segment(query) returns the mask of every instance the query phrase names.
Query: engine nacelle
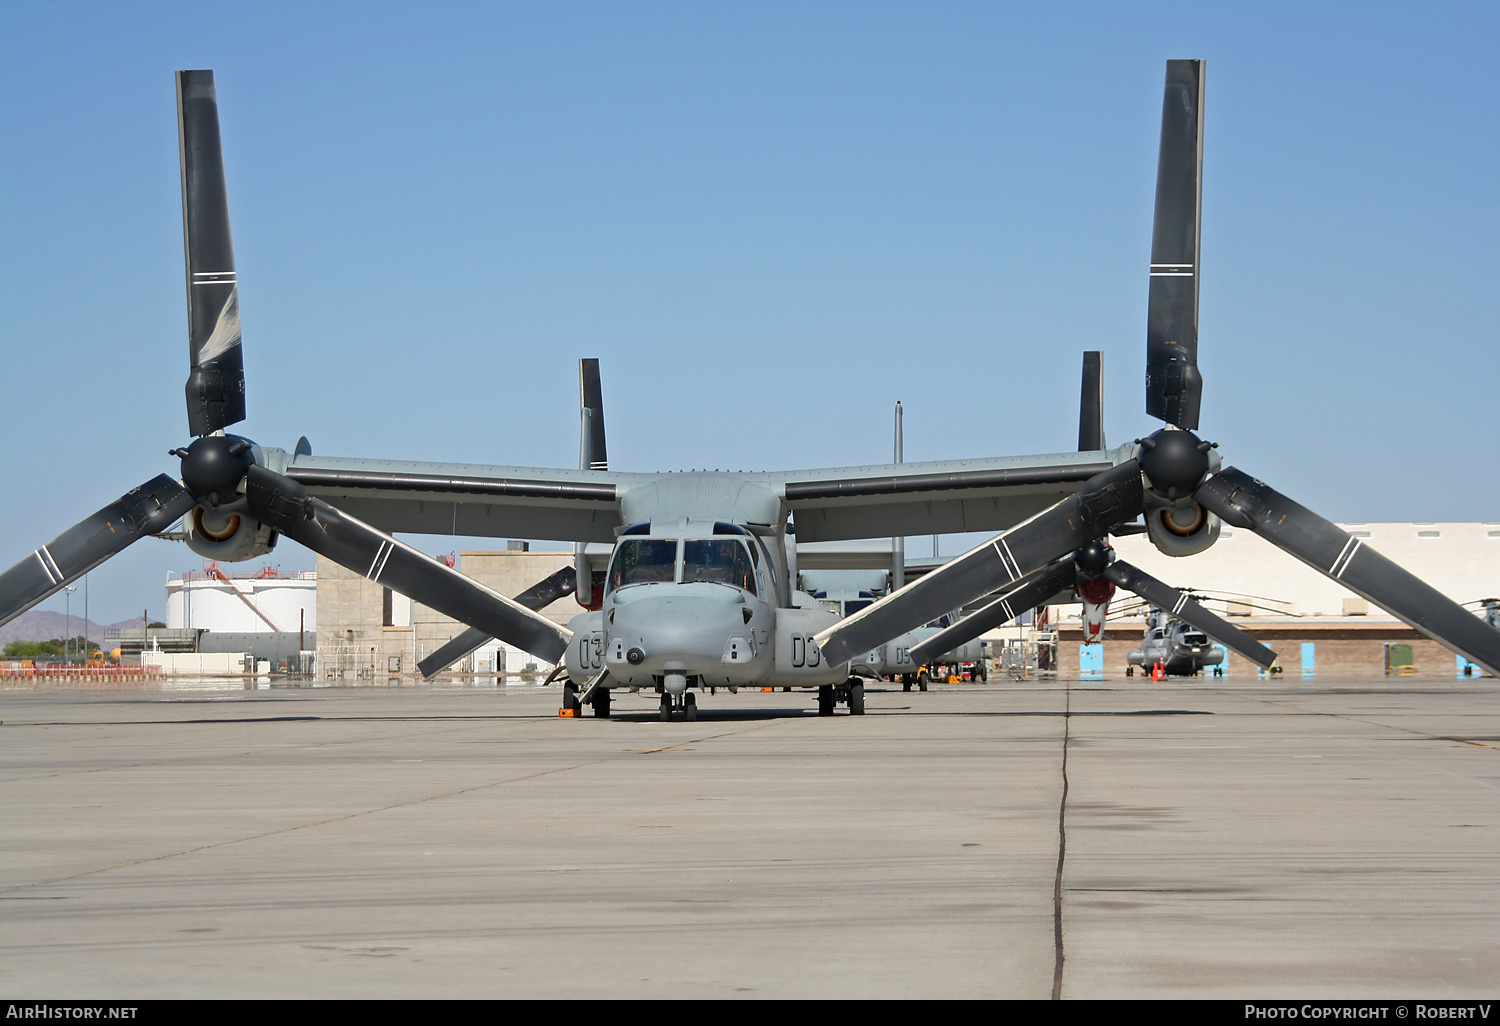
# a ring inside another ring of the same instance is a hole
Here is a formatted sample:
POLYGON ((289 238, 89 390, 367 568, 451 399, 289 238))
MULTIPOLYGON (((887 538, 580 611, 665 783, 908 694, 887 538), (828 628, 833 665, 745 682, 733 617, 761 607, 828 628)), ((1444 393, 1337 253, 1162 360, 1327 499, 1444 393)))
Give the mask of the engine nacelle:
POLYGON ((1188 497, 1170 503, 1148 492, 1146 496, 1147 509, 1145 515, 1147 533, 1154 546, 1167 555, 1177 557, 1193 555, 1208 549, 1217 541, 1221 526, 1220 518, 1188 497))
POLYGON ((187 543, 192 550, 206 558, 227 562, 244 561, 266 555, 274 549, 278 534, 268 526, 253 519, 246 512, 229 509, 210 510, 201 505, 195 507, 183 520, 187 543))
POLYGON ((1165 554, 1176 557, 1193 555, 1206 550, 1217 540, 1221 525, 1219 518, 1192 499, 1192 494, 1207 477, 1221 470, 1222 460, 1212 444, 1200 440, 1195 433, 1168 426, 1141 441, 1136 452, 1144 477, 1147 532, 1153 544, 1165 554))

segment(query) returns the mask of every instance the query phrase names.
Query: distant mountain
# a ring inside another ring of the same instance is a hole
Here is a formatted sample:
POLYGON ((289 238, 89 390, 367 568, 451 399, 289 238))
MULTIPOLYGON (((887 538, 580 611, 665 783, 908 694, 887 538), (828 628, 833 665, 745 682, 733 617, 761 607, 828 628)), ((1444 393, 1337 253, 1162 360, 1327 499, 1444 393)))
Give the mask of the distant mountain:
MULTIPOLYGON (((31 609, 0 628, 0 647, 15 641, 43 641, 70 636, 76 636, 85 634, 83 617, 79 615, 72 616, 70 621, 67 614, 46 610, 31 609)), ((89 640, 102 645, 106 628, 141 628, 141 619, 138 617, 112 624, 100 625, 91 621, 86 635, 89 640)), ((153 623, 161 618, 153 616, 153 623)))

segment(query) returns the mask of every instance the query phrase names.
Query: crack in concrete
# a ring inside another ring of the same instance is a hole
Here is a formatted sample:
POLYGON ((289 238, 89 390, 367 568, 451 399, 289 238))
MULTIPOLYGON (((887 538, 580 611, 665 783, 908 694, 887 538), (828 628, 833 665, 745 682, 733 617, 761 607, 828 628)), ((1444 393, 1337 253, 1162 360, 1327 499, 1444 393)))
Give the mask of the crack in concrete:
POLYGON ((1069 741, 1071 687, 1065 689, 1064 727, 1061 768, 1062 782, 1058 821, 1059 825, 1058 855, 1054 886, 1054 938, 1055 952, 1053 986, 1051 998, 1060 1001, 1065 960, 1063 937, 1063 877, 1066 848, 1066 811, 1068 792, 1067 760, 1069 741))

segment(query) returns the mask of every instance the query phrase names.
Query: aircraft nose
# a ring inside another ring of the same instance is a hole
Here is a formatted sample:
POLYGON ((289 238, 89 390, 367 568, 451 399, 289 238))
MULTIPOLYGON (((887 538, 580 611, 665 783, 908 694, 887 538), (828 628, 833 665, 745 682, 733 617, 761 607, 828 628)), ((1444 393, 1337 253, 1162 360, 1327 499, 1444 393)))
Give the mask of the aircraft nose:
POLYGON ((748 634, 740 606, 702 597, 680 596, 640 598, 615 608, 606 643, 606 663, 618 679, 642 682, 654 675, 675 672, 696 675, 720 669, 724 648, 732 636, 748 634))

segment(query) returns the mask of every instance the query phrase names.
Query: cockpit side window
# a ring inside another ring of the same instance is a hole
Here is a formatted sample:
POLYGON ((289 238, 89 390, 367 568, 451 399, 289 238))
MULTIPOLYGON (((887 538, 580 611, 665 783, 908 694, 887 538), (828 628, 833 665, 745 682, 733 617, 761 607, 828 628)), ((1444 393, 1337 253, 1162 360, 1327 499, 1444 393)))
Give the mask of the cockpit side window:
POLYGON ((684 542, 684 562, 683 583, 700 582, 717 583, 756 592, 755 574, 750 554, 745 545, 736 540, 721 538, 706 539, 689 539, 684 542))
POLYGON ((673 539, 627 538, 618 543, 610 571, 609 580, 610 590, 637 584, 672 582, 675 578, 678 541, 673 539))

